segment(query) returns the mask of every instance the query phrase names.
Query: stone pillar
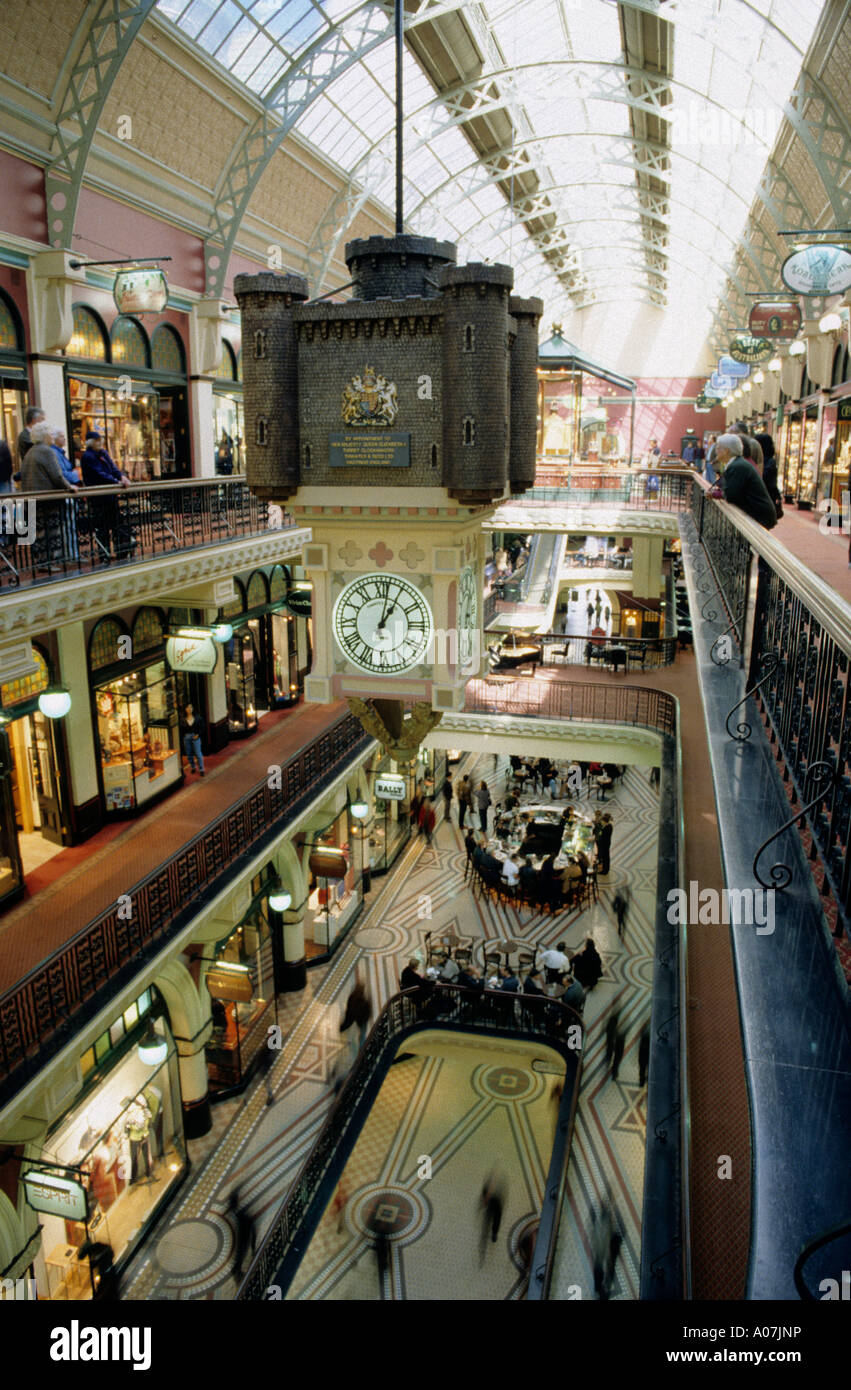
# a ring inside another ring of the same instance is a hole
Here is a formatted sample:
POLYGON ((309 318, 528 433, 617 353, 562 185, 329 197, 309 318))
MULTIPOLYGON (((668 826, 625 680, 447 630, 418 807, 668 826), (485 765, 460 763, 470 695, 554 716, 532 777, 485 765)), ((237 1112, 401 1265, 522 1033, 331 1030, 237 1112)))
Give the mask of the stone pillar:
POLYGON ((278 984, 279 992, 294 992, 305 988, 307 976, 304 929, 304 905, 300 907, 292 907, 283 913, 277 913, 270 909, 270 922, 273 933, 278 933, 282 948, 282 953, 278 984))
POLYGON ((178 1044, 178 1062, 183 1106, 184 1132, 187 1139, 197 1138, 209 1132, 212 1124, 208 1085, 208 1077, 204 1045, 182 1043, 178 1044))
MULTIPOLYGON (((58 653, 58 679, 71 693, 71 708, 62 722, 70 774, 72 799, 74 807, 80 808, 100 801, 96 759, 96 750, 92 723, 86 647, 83 622, 77 621, 58 627, 56 634, 58 653)), ((90 815, 83 818, 87 825, 90 815)))
POLYGON ((215 454, 216 440, 215 436, 213 394, 212 382, 208 379, 199 377, 192 377, 189 390, 191 422, 192 454, 192 476, 200 478, 215 476, 215 454))

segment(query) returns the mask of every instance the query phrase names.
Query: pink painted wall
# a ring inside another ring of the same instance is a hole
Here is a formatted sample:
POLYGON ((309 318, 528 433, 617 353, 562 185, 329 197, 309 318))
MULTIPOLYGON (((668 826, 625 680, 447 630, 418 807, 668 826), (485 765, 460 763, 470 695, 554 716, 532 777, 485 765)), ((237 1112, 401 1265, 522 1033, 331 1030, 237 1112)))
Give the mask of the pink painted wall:
POLYGON ((73 250, 90 259, 171 255, 173 261, 165 267, 170 281, 193 292, 202 293, 204 289, 204 268, 202 242, 200 238, 84 187, 80 197, 73 242, 73 250))
MULTIPOLYGON (((721 432, 725 424, 725 412, 720 406, 705 414, 697 414, 693 401, 706 382, 703 377, 636 378, 636 398, 634 456, 638 457, 646 450, 651 439, 655 437, 664 455, 669 449, 679 453, 682 436, 692 427, 699 439, 708 431, 721 432)), ((602 381, 586 378, 583 387, 583 416, 598 406, 600 399, 605 404, 610 429, 620 435, 628 447, 630 422, 630 399, 622 392, 602 381)), ((562 382, 548 382, 546 388, 548 397, 562 394, 572 399, 572 386, 566 377, 562 382)))
POLYGON ((0 184, 3 194, 0 204, 0 230, 39 242, 47 242, 46 203, 44 193, 44 174, 41 168, 0 150, 0 184))

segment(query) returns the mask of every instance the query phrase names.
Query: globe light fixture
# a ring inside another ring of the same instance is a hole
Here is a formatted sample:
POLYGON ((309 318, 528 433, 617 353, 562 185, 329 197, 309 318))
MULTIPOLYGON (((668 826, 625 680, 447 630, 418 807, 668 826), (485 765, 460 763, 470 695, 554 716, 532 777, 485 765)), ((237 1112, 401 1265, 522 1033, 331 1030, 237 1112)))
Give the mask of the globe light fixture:
POLYGON ((799 339, 791 344, 788 351, 790 356, 800 356, 806 354, 806 344, 803 340, 799 339))
POLYGON ((779 356, 775 356, 768 363, 769 370, 773 372, 780 372, 782 368, 782 361, 779 356))
POLYGON ((273 912, 282 913, 286 911, 291 906, 292 898, 290 893, 286 891, 278 879, 271 887, 268 898, 268 903, 269 907, 273 912))
POLYGON ((51 686, 44 690, 38 697, 38 707, 42 714, 51 719, 63 718, 70 711, 72 702, 70 693, 66 688, 59 686, 51 686))
POLYGON ((137 1049, 140 1060, 149 1066, 154 1067, 159 1065, 166 1058, 168 1051, 168 1045, 164 1037, 157 1033, 153 1018, 149 1018, 145 1034, 137 1049))
POLYGON ((842 319, 840 314, 835 311, 830 311, 823 316, 819 322, 819 332, 825 334, 840 331, 842 327, 842 319))
POLYGON ((351 814, 356 820, 361 822, 365 820, 369 813, 369 806, 365 801, 357 800, 351 803, 350 808, 351 814))
POLYGON ((763 371, 760 370, 756 372, 753 378, 753 382, 755 385, 759 385, 763 384, 765 379, 763 371))
POLYGON ((212 629, 211 635, 215 641, 221 644, 226 644, 233 637, 233 628, 231 624, 224 622, 215 625, 212 629))

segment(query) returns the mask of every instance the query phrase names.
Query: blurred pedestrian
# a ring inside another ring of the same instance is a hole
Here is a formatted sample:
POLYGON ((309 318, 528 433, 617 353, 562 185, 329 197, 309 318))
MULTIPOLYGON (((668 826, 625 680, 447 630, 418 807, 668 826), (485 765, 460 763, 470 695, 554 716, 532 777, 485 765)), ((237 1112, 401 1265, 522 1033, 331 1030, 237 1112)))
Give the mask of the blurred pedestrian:
POLYGON ((246 1206, 240 1202, 239 1189, 233 1189, 230 1195, 227 1208, 227 1213, 234 1228, 234 1276, 238 1283, 243 1279, 243 1263, 249 1247, 253 1256, 255 1245, 255 1223, 246 1206))
POLYGON ((625 929, 625 923, 629 900, 629 890, 624 887, 617 892, 613 900, 613 908, 618 924, 618 934, 620 939, 624 939, 625 929))
POLYGON ((429 847, 432 842, 432 836, 435 825, 436 818, 432 802, 430 798, 425 798, 423 801, 419 811, 418 821, 419 827, 419 835, 425 835, 429 847))
POLYGON ((639 1040, 638 1051, 639 1079, 639 1087, 643 1088, 646 1084, 650 1050, 650 1039, 649 1028, 645 1027, 639 1040))
POLYGON ((505 1183, 498 1174, 491 1172, 484 1183, 479 1204, 482 1215, 482 1224, 480 1240, 480 1263, 483 1263, 488 1241, 493 1244, 497 1241, 505 1203, 505 1183))
POLYGON ((274 1102, 274 1095, 271 1077, 271 1073, 276 1055, 276 1050, 272 1046, 272 1036, 268 1034, 261 1049, 258 1065, 258 1070, 263 1081, 267 1095, 266 1106, 271 1106, 274 1102))
POLYGON ((592 1214, 592 1250, 595 1293, 600 1300, 604 1301, 610 1298, 614 1282, 614 1271, 622 1241, 619 1223, 608 1190, 598 1211, 592 1214))
POLYGON ((452 781, 451 774, 447 773, 442 789, 442 793, 444 802, 444 818, 447 823, 451 823, 451 809, 454 792, 454 787, 452 781))
POLYGON ((337 1186, 331 1206, 332 1215, 337 1217, 337 1223, 336 1228, 338 1234, 342 1231, 344 1223, 344 1215, 348 1197, 347 1187, 342 1177, 337 1186))
POLYGON ((359 1034, 358 1051, 362 1048, 365 1042, 372 1013, 372 1005, 367 989, 357 973, 355 981, 347 1001, 343 1019, 340 1025, 340 1032, 344 1034, 353 1023, 357 1025, 359 1034))

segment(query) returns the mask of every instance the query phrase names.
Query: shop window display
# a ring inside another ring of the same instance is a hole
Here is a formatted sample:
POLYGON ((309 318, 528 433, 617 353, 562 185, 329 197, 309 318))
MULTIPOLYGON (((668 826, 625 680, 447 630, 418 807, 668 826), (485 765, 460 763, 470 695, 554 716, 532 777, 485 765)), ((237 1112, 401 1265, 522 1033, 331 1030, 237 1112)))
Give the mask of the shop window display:
POLYGON ((182 777, 179 749, 179 736, 174 677, 168 673, 163 661, 97 687, 95 695, 106 811, 126 811, 143 804, 182 777))
POLYGON ((104 1076, 49 1136, 46 1154, 61 1176, 82 1184, 85 1194, 85 1217, 78 1220, 50 1212, 40 1212, 42 1250, 35 1262, 39 1296, 55 1300, 78 1300, 91 1298, 96 1277, 86 1253, 94 1246, 108 1246, 116 1262, 132 1251, 146 1222, 184 1174, 186 1163, 176 1052, 164 1025, 159 1025, 156 1037, 168 1046, 166 1058, 158 1065, 150 1066, 132 1045, 104 1076))
POLYGON ((350 838, 347 811, 343 811, 328 829, 302 848, 309 865, 308 896, 304 921, 306 957, 308 961, 326 955, 353 922, 362 901, 362 877, 356 860, 360 849, 350 838))
POLYGON ((145 482, 162 475, 162 462, 159 397, 156 391, 136 383, 133 394, 127 396, 114 385, 68 377, 74 451, 77 457, 83 452, 87 432, 97 429, 103 437, 105 447, 117 466, 135 482, 145 482))
POLYGON ((255 655, 254 639, 248 627, 236 631, 225 647, 226 659, 226 675, 228 706, 228 728, 231 733, 248 733, 257 727, 258 717, 256 705, 255 682, 255 655))
POLYGON ((205 1049, 211 1086, 215 1091, 227 1090, 244 1083, 266 1039, 268 1026, 275 1022, 275 998, 272 944, 264 893, 244 918, 241 924, 217 949, 214 963, 207 974, 207 986, 212 998, 213 1031, 205 1049))

